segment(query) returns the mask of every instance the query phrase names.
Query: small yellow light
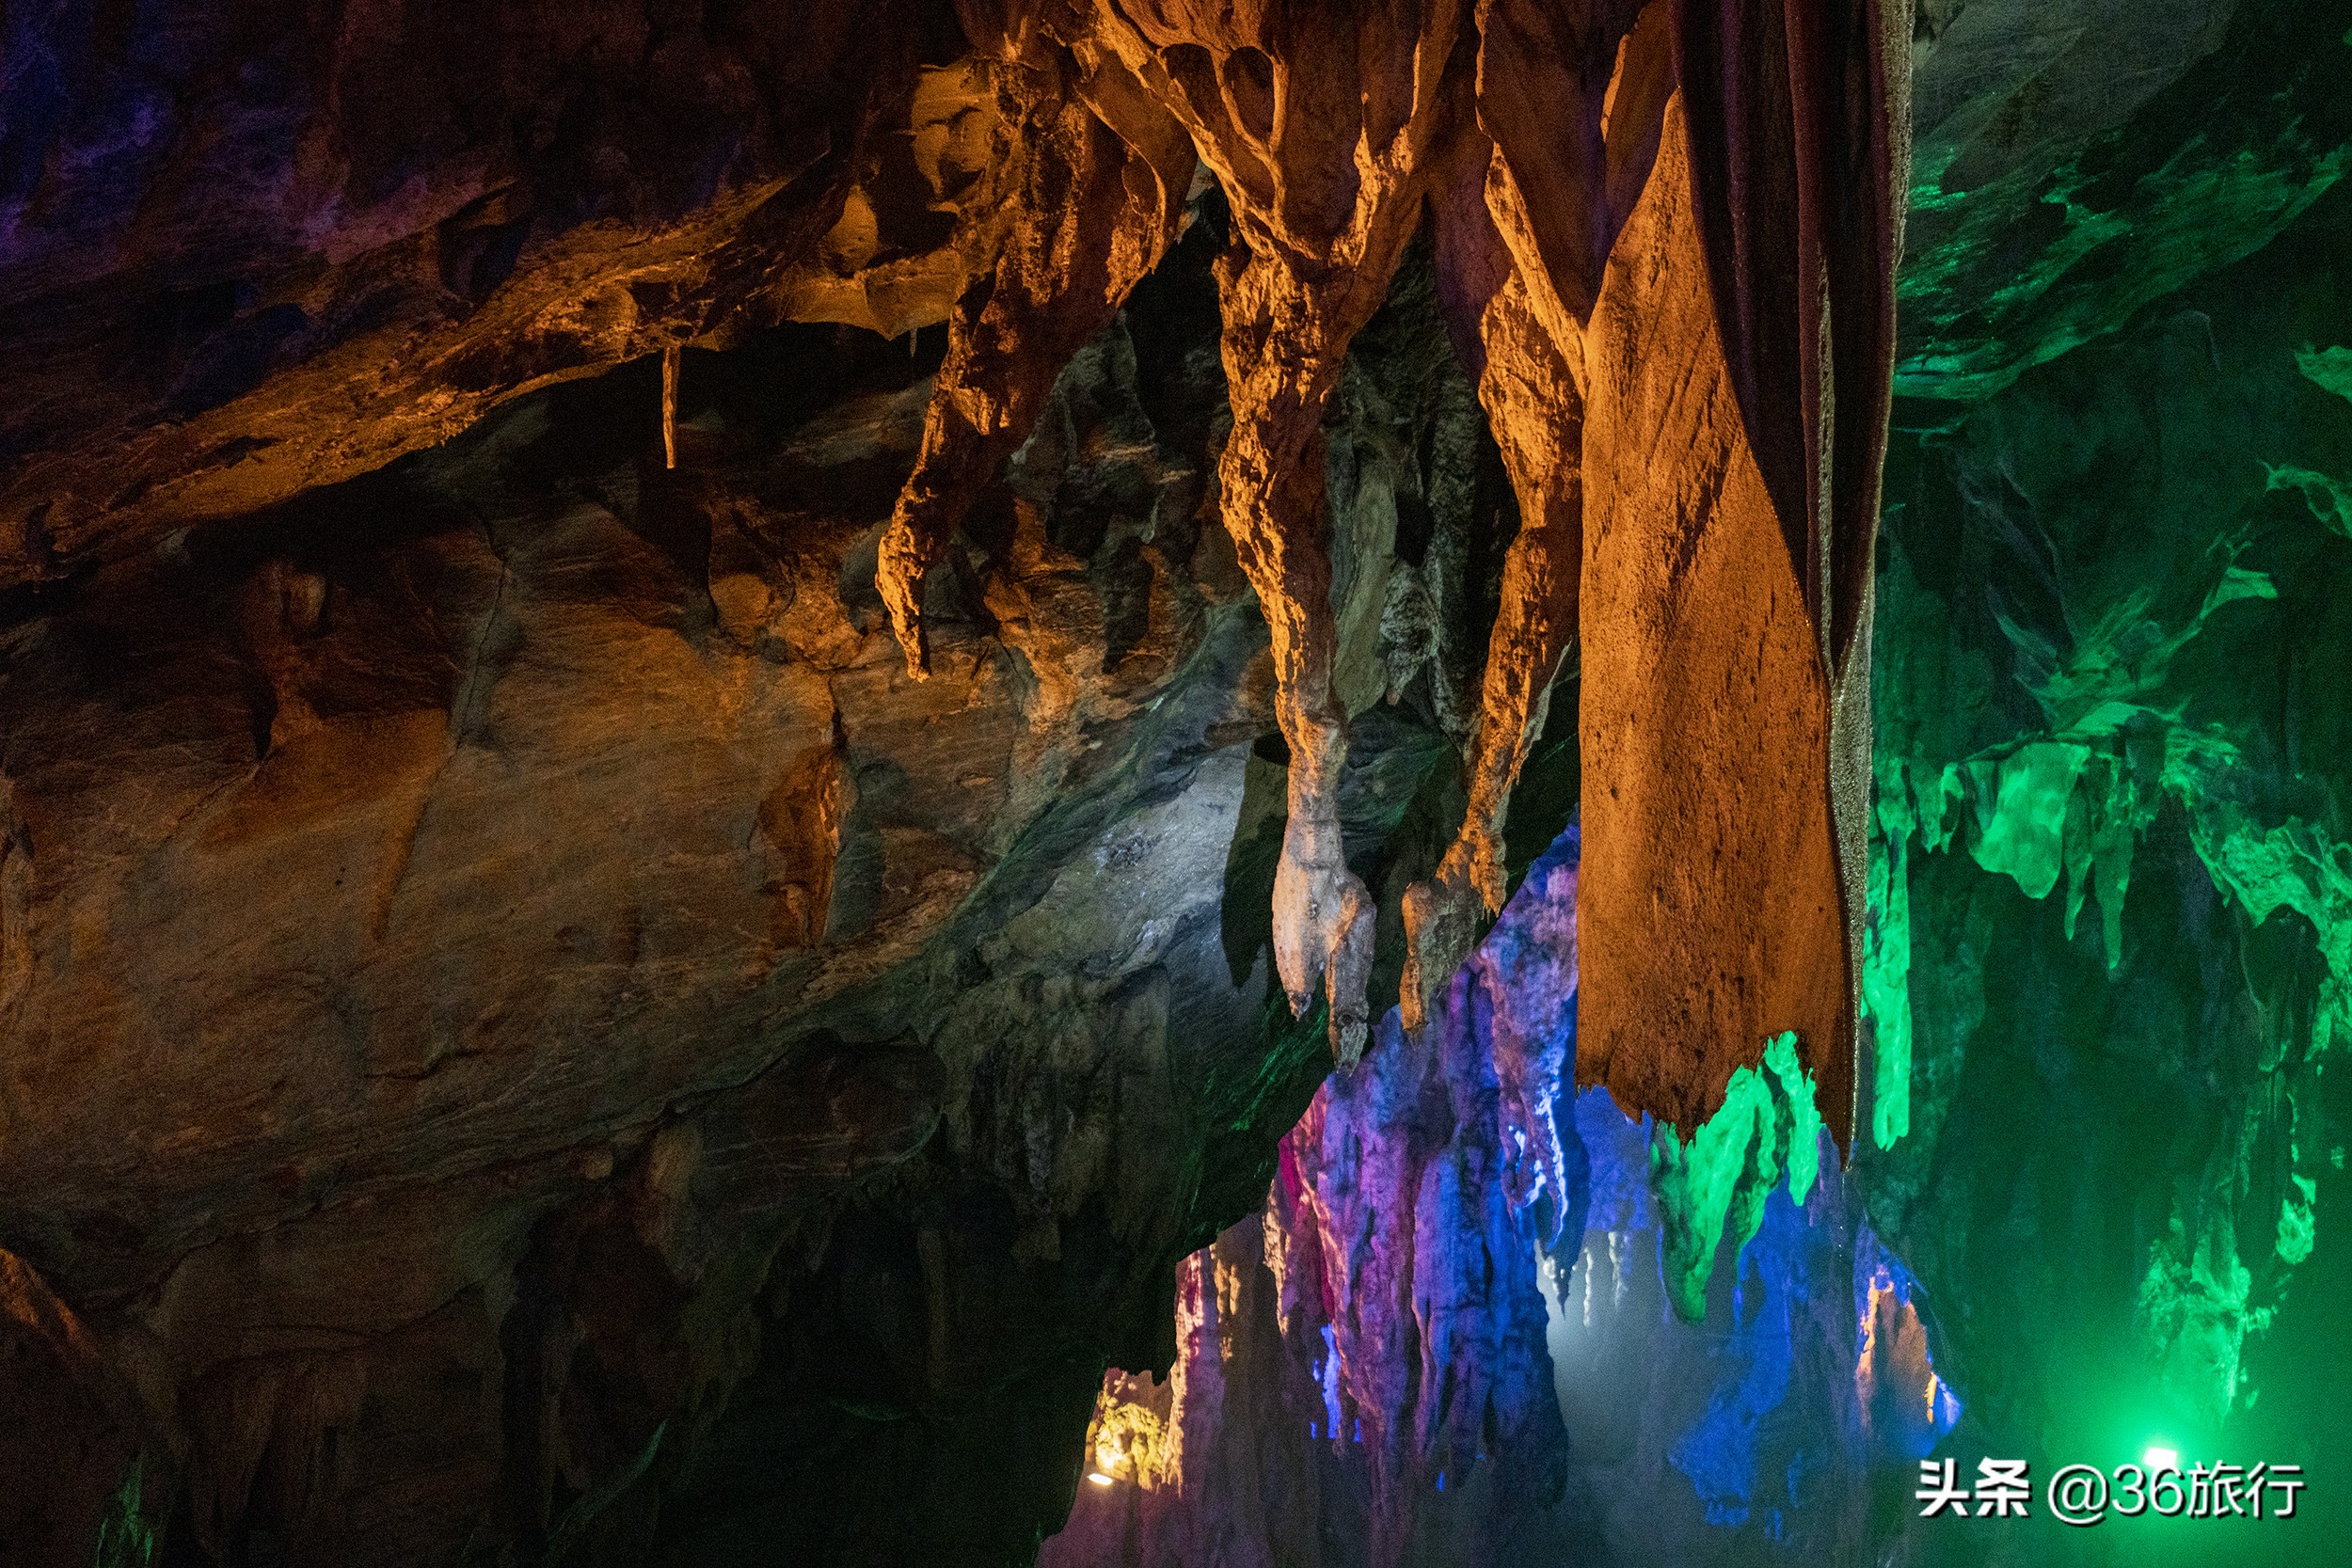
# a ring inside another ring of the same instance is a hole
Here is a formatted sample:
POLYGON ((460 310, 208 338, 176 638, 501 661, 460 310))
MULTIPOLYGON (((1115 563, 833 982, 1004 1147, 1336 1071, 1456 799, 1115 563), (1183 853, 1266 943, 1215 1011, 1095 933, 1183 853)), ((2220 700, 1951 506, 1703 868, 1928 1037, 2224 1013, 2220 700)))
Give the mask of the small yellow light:
POLYGON ((1087 1479, 1091 1482, 1099 1486, 1108 1486, 1113 1484, 1113 1478, 1099 1470, 1089 1472, 1087 1479))
POLYGON ((2143 1454, 2143 1463, 2151 1476, 2170 1472, 2177 1474, 2180 1468, 2178 1452, 2174 1449, 2152 1446, 2143 1454))

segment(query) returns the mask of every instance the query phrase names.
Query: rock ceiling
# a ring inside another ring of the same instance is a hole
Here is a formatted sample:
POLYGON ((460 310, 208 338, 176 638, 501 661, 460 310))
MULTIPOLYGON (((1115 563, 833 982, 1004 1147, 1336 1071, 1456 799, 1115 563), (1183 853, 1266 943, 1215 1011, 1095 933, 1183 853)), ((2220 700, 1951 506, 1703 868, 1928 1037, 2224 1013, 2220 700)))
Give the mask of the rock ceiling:
POLYGON ((1410 1021, 1500 904, 1508 796, 1565 650, 1580 630, 1592 672, 1580 721, 1592 774, 1586 1069, 1664 1116, 1693 1121, 1772 1032, 1798 1026, 1832 1104, 1850 1099, 1850 841, 1860 800, 1829 760, 1867 749, 1854 708, 1890 340, 1911 19, 1873 6, 1616 4, 1350 7, 1026 6, 962 13, 963 37, 810 7, 673 28, 622 10, 518 19, 485 40, 353 24, 309 55, 234 8, 155 40, 61 27, 36 72, 7 246, 8 315, 35 393, 11 416, 0 585, 49 582, 440 441, 518 392, 682 342, 717 343, 775 319, 841 319, 896 333, 946 319, 949 347, 877 578, 913 672, 924 670, 923 579, 983 483, 1029 435, 1056 376, 1180 233, 1197 181, 1220 188, 1233 230, 1217 278, 1232 430, 1217 465, 1220 511, 1275 639, 1278 721, 1291 754, 1288 840, 1274 891, 1279 974, 1297 1009, 1327 994, 1335 1052, 1352 1061, 1365 1036, 1372 902, 1341 853, 1333 793, 1348 717, 1333 697, 1321 426, 1350 341, 1383 299, 1407 240, 1433 231, 1448 325, 1475 377, 1523 518, 1487 659, 1463 827, 1434 877, 1408 893, 1410 1021), (192 93, 167 95, 146 51, 168 49, 192 93))

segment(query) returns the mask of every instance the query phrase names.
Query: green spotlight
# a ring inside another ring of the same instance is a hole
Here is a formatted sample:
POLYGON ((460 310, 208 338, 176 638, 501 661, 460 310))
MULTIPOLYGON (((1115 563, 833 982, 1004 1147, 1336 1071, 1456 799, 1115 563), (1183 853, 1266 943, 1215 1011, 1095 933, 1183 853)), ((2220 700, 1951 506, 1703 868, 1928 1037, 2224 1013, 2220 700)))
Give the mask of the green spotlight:
POLYGON ((2158 1445, 2149 1447, 2143 1456, 2143 1464, 2151 1478, 2169 1471, 2177 1474, 2180 1469, 2178 1450, 2169 1447, 2158 1445))

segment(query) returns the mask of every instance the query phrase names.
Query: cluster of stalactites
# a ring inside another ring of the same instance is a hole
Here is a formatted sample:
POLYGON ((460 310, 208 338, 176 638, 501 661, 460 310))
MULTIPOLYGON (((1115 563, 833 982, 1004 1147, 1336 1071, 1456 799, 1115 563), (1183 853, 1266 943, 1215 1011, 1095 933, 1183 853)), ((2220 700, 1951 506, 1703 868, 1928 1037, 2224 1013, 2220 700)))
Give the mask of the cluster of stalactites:
MULTIPOLYGON (((1321 426, 1352 339, 1385 297, 1404 246, 1426 222, 1450 328, 1471 372, 1519 503, 1468 760, 1468 807, 1444 858, 1408 895, 1403 1011, 1415 1029, 1504 896, 1503 827, 1514 785, 1597 573, 1610 615, 1629 616, 1676 669, 1677 614, 1735 652, 1786 646, 1789 607, 1817 654, 1818 715, 1766 715, 1764 753, 1701 756, 1696 771, 1677 781, 1628 779, 1654 805, 1599 827, 1591 809, 1609 770, 1690 770, 1673 745, 1587 756, 1587 841, 1605 863, 1611 834, 1681 832, 1685 896, 1658 917, 1680 924, 1609 1003, 1633 1014, 1657 961, 1696 962, 1690 985, 1751 1000, 1684 1009, 1720 1048, 1627 1047, 1638 1027, 1602 1028, 1600 1069, 1634 1103, 1701 1115, 1771 1033, 1805 1035, 1819 1069, 1850 1048, 1850 958, 1740 944, 1708 958, 1715 907, 1704 857, 1721 836, 1786 832, 1800 870, 1755 860, 1729 872, 1820 906, 1804 928, 1843 931, 1829 714, 1858 611, 1836 615, 1841 588, 1866 582, 1885 371, 1841 378, 1836 418, 1866 435, 1834 446, 1821 426, 1832 338, 1836 365, 1883 359, 1894 222, 1888 160, 1898 58, 1874 0, 1327 0, 1258 6, 1207 0, 1073 0, 976 21, 1007 132, 994 202, 1006 238, 952 314, 916 466, 881 549, 879 585, 911 671, 926 673, 923 585, 971 499, 1028 435, 1062 366, 1155 264, 1178 233, 1196 171, 1221 185, 1232 215, 1231 246, 1216 269, 1233 426, 1219 465, 1220 504, 1270 627, 1279 726, 1289 748, 1288 825, 1273 895, 1279 978, 1296 1012, 1328 998, 1331 1041, 1351 1065, 1362 1051, 1375 907, 1342 846, 1337 793, 1348 716, 1332 688, 1336 644, 1321 426), (1766 608, 1723 616, 1727 569, 1751 570, 1735 515, 1728 531, 1708 511, 1753 469, 1751 512, 1779 540, 1788 594, 1771 580, 1737 584, 1766 608), (1619 571, 1588 536, 1631 476, 1684 497, 1671 517, 1622 507, 1619 571), (1744 969, 1794 957, 1834 972, 1835 1001, 1748 985, 1744 969), (1674 330, 1694 286, 1724 328, 1674 330), (1863 197, 1824 207, 1825 181, 1864 166, 1863 197), (1698 418, 1695 455, 1652 449, 1698 418), (1758 765, 1794 782, 1746 787, 1758 765)), ((1685 707, 1712 703, 1719 723, 1691 733, 1718 754, 1756 692, 1708 692, 1719 646, 1692 661, 1692 680, 1651 676, 1619 701, 1633 718, 1672 727, 1685 707)), ((1639 931, 1602 923, 1601 953, 1639 931)))

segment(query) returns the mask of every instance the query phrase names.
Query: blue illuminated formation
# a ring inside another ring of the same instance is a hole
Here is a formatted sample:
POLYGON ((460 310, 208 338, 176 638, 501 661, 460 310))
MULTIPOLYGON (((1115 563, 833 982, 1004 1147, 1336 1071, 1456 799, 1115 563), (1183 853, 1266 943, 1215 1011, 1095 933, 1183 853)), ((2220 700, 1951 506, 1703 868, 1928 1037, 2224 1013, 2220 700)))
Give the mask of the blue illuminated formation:
MULTIPOLYGON (((1791 1294, 1803 1289, 1804 1262, 1792 1246, 1802 1239, 1789 1234, 1792 1226, 1801 1226, 1784 1191, 1774 1191, 1768 1199, 1764 1226, 1737 1257, 1732 1322, 1728 1338, 1711 1353, 1722 1376, 1702 1417, 1668 1450, 1674 1467, 1691 1480, 1710 1524, 1737 1526, 1748 1520, 1753 1503, 1760 1431, 1788 1397, 1794 1354, 1791 1294), (1754 1275, 1756 1301, 1747 1302, 1750 1275, 1754 1275)), ((1798 1501, 1799 1477, 1809 1468, 1803 1452, 1788 1465, 1789 1502, 1798 1501)))
POLYGON ((1114 1376, 1095 1422, 1099 1433, 1161 1425, 1173 1458, 1132 1492, 1080 1496, 1068 1530, 1046 1545, 1046 1568, 1110 1563, 1280 1562, 1315 1549, 1326 1561, 1392 1564, 1454 1542, 1435 1561, 1499 1562, 1502 1542, 1572 1560, 1736 1564, 1813 1560, 1875 1474, 1898 1474, 1954 1427, 1960 1402, 1933 1370, 1923 1292, 1867 1227, 1788 1049, 1740 1075, 1719 1116, 1687 1136, 1621 1114, 1603 1089, 1574 1093, 1577 832, 1573 826, 1539 859, 1418 1042, 1385 1017, 1360 1067, 1328 1081, 1288 1140, 1267 1209, 1187 1262, 1180 1292, 1178 1367, 1164 1385, 1114 1376))

